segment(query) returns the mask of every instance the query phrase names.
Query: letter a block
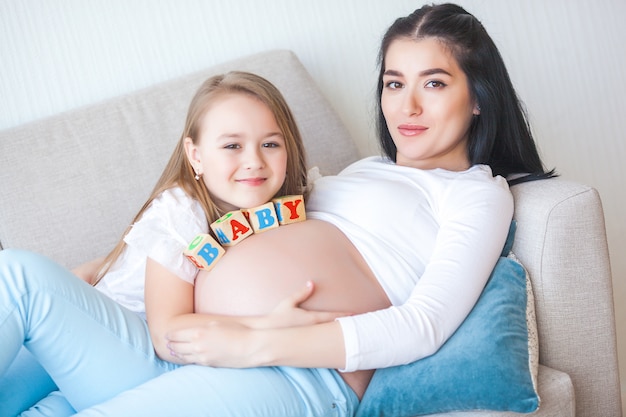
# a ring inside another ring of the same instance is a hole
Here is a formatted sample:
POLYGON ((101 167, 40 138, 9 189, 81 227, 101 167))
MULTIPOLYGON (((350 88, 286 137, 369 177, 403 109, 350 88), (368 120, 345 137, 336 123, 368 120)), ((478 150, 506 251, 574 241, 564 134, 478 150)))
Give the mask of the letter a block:
POLYGON ((248 220, 254 231, 254 233, 259 233, 278 227, 279 223, 275 210, 274 205, 271 201, 267 203, 254 208, 242 209, 242 211, 248 220))
POLYGON ((220 258, 224 255, 225 251, 217 242, 213 237, 207 234, 200 234, 194 238, 194 239, 183 252, 186 257, 199 269, 208 270, 212 269, 220 258))
POLYGON ((243 240, 254 232, 242 210, 236 210, 227 213, 219 219, 212 223, 210 227, 214 232, 218 239, 220 244, 224 246, 233 246, 243 240))
POLYGON ((290 195, 273 199, 272 202, 274 203, 276 212, 280 225, 285 225, 306 220, 306 215, 303 195, 290 195))

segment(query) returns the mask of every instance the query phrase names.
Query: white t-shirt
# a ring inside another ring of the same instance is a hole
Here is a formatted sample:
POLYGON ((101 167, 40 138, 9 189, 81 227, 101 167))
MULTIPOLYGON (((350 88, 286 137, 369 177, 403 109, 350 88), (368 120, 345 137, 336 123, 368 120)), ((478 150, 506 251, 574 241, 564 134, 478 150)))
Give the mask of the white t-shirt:
POLYGON ((208 232, 208 223, 204 212, 199 202, 191 198, 180 188, 173 188, 165 191, 155 199, 143 214, 140 220, 135 223, 124 239, 126 248, 115 264, 95 287, 123 306, 145 317, 144 289, 146 261, 148 256, 165 267, 185 281, 194 284, 198 269, 183 255, 183 251, 191 240, 198 234, 208 232))
POLYGON ((328 221, 342 230, 360 252, 373 271, 393 305, 388 309, 338 319, 344 335, 346 352, 346 371, 380 368, 408 363, 433 354, 452 334, 467 316, 477 300, 501 252, 513 214, 513 199, 505 179, 493 176, 489 166, 477 165, 463 172, 454 172, 441 169, 425 170, 399 166, 385 158, 371 157, 352 164, 336 176, 324 177, 316 181, 306 204, 308 217, 328 221))

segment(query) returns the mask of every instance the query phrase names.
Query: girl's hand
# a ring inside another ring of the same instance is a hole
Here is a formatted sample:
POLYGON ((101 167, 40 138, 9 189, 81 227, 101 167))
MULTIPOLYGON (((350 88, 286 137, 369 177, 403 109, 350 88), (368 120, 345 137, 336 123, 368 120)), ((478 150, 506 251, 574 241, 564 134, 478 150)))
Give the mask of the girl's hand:
POLYGON ((321 323, 332 322, 335 318, 348 315, 346 312, 335 312, 309 311, 298 307, 313 294, 315 288, 313 282, 309 281, 305 287, 286 298, 277 305, 274 310, 265 316, 257 317, 225 317, 215 316, 210 318, 201 325, 193 326, 170 331, 166 335, 170 358, 163 358, 176 363, 238 368, 258 366, 269 360, 262 352, 262 340, 268 337, 272 329, 300 328, 321 323))
POLYGON ((313 281, 307 281, 306 286, 283 300, 270 313, 257 323, 250 323, 253 328, 275 328, 303 326, 327 322, 332 321, 338 317, 349 315, 349 313, 345 312, 312 311, 301 308, 300 305, 311 297, 315 289, 313 281))
POLYGON ((167 347, 170 352, 172 362, 184 364, 196 364, 208 366, 242 368, 256 365, 247 361, 253 349, 252 335, 256 331, 236 321, 215 319, 204 326, 173 331, 166 335, 167 347))

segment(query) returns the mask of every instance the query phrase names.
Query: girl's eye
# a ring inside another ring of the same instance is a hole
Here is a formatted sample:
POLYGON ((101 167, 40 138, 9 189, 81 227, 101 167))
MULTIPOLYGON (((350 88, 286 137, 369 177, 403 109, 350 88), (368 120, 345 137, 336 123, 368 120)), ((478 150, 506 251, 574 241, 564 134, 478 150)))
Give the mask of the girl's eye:
POLYGON ((435 88, 442 88, 446 86, 446 84, 440 81, 434 80, 433 80, 426 83, 426 87, 435 88))
POLYGON ((241 147, 237 144, 229 144, 224 146, 224 149, 238 149, 241 147))
POLYGON ((390 81, 384 84, 386 88, 394 90, 395 89, 399 89, 403 87, 403 86, 404 85, 397 81, 390 81))
POLYGON ((265 148, 276 148, 280 146, 278 143, 274 142, 267 142, 269 143, 264 143, 262 146, 265 148))

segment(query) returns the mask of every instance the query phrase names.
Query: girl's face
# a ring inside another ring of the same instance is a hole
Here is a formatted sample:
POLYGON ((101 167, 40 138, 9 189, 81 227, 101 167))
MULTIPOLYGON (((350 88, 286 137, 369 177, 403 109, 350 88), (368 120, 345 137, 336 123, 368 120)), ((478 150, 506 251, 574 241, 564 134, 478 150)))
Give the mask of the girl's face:
POLYGON ((285 181, 287 165, 287 152, 284 138, 270 109, 258 99, 244 94, 233 93, 219 97, 211 104, 200 122, 200 134, 198 145, 194 145, 190 138, 185 139, 185 148, 189 159, 196 172, 202 174, 202 178, 216 205, 224 211, 255 207, 268 202, 274 197, 285 181))
POLYGON ((390 45, 385 56, 385 63, 381 101, 381 107, 392 138, 397 148, 397 164, 424 169, 442 168, 455 171, 465 170, 470 166, 467 151, 467 136, 473 115, 480 114, 470 93, 467 78, 448 49, 435 38, 426 38, 419 41, 404 39, 395 40, 390 45))

